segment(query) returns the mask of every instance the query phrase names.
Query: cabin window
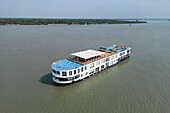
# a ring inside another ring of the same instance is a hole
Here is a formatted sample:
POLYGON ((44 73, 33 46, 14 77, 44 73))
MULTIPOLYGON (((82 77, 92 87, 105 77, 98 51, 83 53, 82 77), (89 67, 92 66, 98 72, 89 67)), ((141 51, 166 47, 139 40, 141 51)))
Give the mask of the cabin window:
POLYGON ((90 66, 90 68, 93 68, 94 67, 94 63, 91 63, 90 66))
POLYGON ((125 54, 125 52, 122 53, 125 54))
POLYGON ((64 76, 67 76, 67 72, 62 72, 63 77, 64 76))
POLYGON ((78 73, 80 73, 80 69, 78 69, 78 73))
POLYGON ((106 58, 106 61, 109 61, 109 58, 106 58))
POLYGON ((129 50, 126 52, 129 53, 131 51, 129 50))
POLYGON ((60 74, 60 71, 57 71, 57 74, 60 74))
POLYGON ((55 69, 54 71, 53 69, 53 73, 56 73, 55 69))
POLYGON ((85 66, 85 70, 87 70, 87 66, 85 66))
POLYGON ((117 58, 117 54, 116 53, 115 58, 117 58))
POLYGON ((68 78, 58 78, 60 82, 61 81, 68 81, 68 78))
POLYGON ((109 62, 105 64, 107 65, 105 66, 109 66, 109 62))
POLYGON ((88 72, 86 72, 86 75, 88 75, 88 72))
POLYGON ((76 74, 76 70, 74 70, 74 74, 76 74))
POLYGON ((93 74, 94 73, 94 69, 93 69, 89 71, 89 74, 93 74))
POLYGON ((96 72, 100 71, 99 70, 99 66, 97 69, 96 67, 96 72))
POLYGON ((81 72, 83 72, 83 66, 81 69, 81 72))
POLYGON ((105 63, 105 59, 103 59, 102 58, 101 63, 105 63))
POLYGON ((69 80, 74 80, 74 77, 70 77, 69 80))
POLYGON ((98 61, 97 60, 96 65, 100 65, 100 61, 98 61))
POLYGON ((102 64, 101 69, 104 69, 104 65, 103 66, 102 64))
POLYGON ((69 75, 71 76, 72 75, 72 71, 69 71, 69 75))
POLYGON ((79 75, 75 76, 75 80, 76 79, 80 77, 80 73, 79 75))
POLYGON ((113 56, 111 56, 110 59, 113 59, 113 56))

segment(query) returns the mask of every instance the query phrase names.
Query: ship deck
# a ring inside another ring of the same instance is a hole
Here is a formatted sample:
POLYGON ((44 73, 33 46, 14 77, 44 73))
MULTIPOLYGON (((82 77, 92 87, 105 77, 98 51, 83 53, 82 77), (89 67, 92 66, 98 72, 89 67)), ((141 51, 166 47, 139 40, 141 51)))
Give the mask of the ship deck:
POLYGON ((84 61, 79 61, 81 60, 78 61, 74 59, 70 58, 66 58, 69 60, 80 64, 83 65, 96 61, 111 55, 116 54, 116 52, 109 52, 111 53, 106 53, 96 58, 94 58, 90 60, 84 61))
POLYGON ((82 65, 86 65, 87 64, 101 59, 106 57, 117 53, 122 51, 126 49, 127 48, 122 46, 118 46, 116 47, 113 46, 109 47, 101 47, 100 50, 97 51, 104 52, 104 54, 102 54, 98 57, 88 60, 84 61, 78 60, 76 60, 72 58, 67 58, 68 60, 78 63, 82 65))
POLYGON ((67 59, 63 59, 65 60, 61 60, 53 63, 52 65, 52 69, 59 71, 62 71, 75 69, 82 66, 81 64, 67 59))

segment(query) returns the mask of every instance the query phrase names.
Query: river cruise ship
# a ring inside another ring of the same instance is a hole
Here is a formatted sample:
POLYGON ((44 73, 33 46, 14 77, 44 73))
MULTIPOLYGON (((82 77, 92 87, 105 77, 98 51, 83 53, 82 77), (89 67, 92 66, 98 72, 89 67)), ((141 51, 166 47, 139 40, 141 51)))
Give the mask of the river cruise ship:
POLYGON ((120 45, 114 45, 110 47, 106 47, 102 46, 98 49, 100 50, 93 50, 91 49, 74 53, 71 54, 68 58, 53 62, 51 66, 52 68, 52 77, 53 81, 59 84, 68 84, 76 82, 82 80, 84 80, 101 72, 108 68, 113 66, 126 59, 130 57, 131 49, 131 47, 120 45))

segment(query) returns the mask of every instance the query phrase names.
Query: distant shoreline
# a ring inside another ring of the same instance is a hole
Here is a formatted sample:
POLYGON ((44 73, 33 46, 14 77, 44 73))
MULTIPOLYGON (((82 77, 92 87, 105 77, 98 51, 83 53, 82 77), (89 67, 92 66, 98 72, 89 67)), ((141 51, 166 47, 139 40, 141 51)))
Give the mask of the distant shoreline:
POLYGON ((9 25, 21 25, 19 24, 3 24, 8 26, 9 25))
POLYGON ((132 20, 120 20, 104 19, 37 19, 33 18, 35 19, 29 18, 31 19, 27 18, 0 18, 0 25, 86 25, 103 24, 130 24, 143 23, 147 23, 146 21, 132 20))
MULTIPOLYGON (((61 25, 106 25, 106 24, 48 24, 48 26, 61 25)), ((0 23, 0 26, 21 26, 25 24, 5 24, 1 25, 0 23)), ((131 24, 135 24, 135 23, 118 23, 121 24, 130 24, 131 27, 131 24)), ((31 25, 40 25, 40 24, 28 24, 31 25)), ((140 24, 141 23, 137 23, 136 24, 140 24)), ((41 24, 41 26, 42 25, 44 24, 41 24)), ((107 26, 108 25, 110 24, 107 24, 107 26)), ((46 25, 45 23, 44 25, 46 25)))
POLYGON ((47 24, 50 25, 81 25, 79 24, 47 24))

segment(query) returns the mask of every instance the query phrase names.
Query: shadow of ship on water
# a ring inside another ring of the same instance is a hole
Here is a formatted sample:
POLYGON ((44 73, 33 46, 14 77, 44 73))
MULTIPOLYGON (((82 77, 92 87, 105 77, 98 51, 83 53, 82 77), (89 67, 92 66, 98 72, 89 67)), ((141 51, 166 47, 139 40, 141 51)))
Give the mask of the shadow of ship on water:
POLYGON ((67 85, 63 85, 55 83, 52 79, 52 73, 49 73, 41 77, 39 81, 44 84, 48 85, 57 86, 65 86, 67 85))
POLYGON ((53 82, 52 77, 52 73, 49 73, 41 77, 41 79, 39 81, 44 84, 56 86, 56 83, 53 82))

